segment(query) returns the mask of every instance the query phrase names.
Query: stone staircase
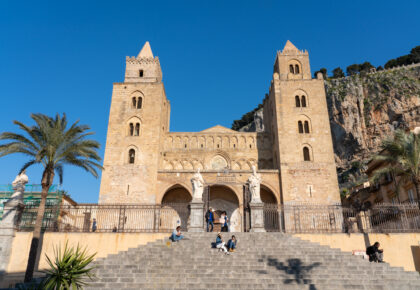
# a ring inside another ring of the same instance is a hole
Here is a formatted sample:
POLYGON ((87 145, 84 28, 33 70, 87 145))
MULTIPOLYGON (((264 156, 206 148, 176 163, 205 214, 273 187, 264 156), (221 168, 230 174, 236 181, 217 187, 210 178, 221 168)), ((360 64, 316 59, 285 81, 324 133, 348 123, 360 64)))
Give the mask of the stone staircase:
MULTIPOLYGON (((186 233, 186 239, 173 244, 165 240, 161 240, 104 258, 95 260, 97 280, 89 285, 86 289, 252 289, 396 289, 400 290, 411 289, 420 289, 420 277, 418 272, 406 272, 401 268, 391 267, 385 263, 371 263, 358 257, 339 250, 306 241, 281 233, 235 233, 238 240, 236 252, 226 255, 210 246, 215 240, 216 233, 186 233)), ((223 237, 226 242, 232 233, 223 233, 223 237)))

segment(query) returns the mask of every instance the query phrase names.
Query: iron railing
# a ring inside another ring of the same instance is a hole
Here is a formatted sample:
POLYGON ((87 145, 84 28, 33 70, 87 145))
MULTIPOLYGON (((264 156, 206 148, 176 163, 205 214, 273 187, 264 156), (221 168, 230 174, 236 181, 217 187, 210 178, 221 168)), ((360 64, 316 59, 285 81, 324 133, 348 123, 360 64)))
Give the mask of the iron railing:
MULTIPOLYGON (((75 206, 65 205, 58 206, 50 205, 46 205, 43 226, 43 231, 70 232, 172 232, 178 224, 184 232, 187 230, 187 226, 189 214, 189 208, 187 203, 168 203, 160 205, 114 205, 80 204, 75 206), (94 225, 94 219, 96 222, 96 228, 94 225)), ((26 206, 23 212, 21 221, 18 228, 22 231, 31 231, 35 224, 37 206, 26 206)))
MULTIPOLYGON (((339 205, 301 204, 292 204, 281 206, 274 204, 264 204, 263 210, 264 226, 266 231, 283 231, 287 233, 377 233, 420 232, 420 210, 417 204, 405 203, 398 204, 381 204, 373 206, 369 209, 363 210, 339 205)), ((169 203, 158 205, 114 204, 95 204, 59 205, 47 202, 42 228, 46 231, 69 232, 171 232, 178 224, 183 231, 187 231, 190 213, 189 203, 169 203), (95 219, 96 228, 92 225, 95 219)), ((36 215, 38 210, 38 203, 25 205, 18 227, 19 231, 31 231, 35 224, 36 215)))

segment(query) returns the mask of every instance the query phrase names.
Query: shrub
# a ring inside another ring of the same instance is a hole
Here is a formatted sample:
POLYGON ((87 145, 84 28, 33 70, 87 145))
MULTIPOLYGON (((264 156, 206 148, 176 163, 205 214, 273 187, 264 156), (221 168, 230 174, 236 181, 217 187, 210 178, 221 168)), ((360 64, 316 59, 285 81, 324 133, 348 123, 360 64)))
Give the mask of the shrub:
POLYGON ((78 244, 76 248, 68 246, 68 242, 66 242, 63 252, 60 245, 54 249, 55 253, 55 260, 53 261, 46 255, 47 262, 51 268, 43 272, 47 274, 47 276, 43 282, 44 289, 81 289, 88 284, 86 281, 88 277, 92 281, 95 275, 91 272, 95 267, 88 267, 96 254, 89 255, 86 248, 82 249, 78 244))

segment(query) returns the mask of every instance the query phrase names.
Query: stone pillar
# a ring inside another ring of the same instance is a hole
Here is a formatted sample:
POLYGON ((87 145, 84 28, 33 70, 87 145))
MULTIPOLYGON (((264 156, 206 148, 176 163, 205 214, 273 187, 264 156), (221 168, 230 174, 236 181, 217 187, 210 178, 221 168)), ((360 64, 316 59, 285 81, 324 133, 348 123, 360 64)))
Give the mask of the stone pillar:
POLYGON ((23 201, 16 199, 11 199, 4 204, 2 220, 0 224, 0 273, 7 271, 7 267, 9 262, 13 239, 24 207, 23 201))
POLYGON ((264 232, 266 231, 264 227, 264 214, 263 209, 264 205, 261 201, 261 203, 256 203, 252 202, 248 205, 250 206, 251 216, 251 225, 250 232, 264 232))
POLYGON ((188 226, 188 232, 204 232, 204 212, 203 214, 204 208, 204 203, 202 202, 196 201, 192 201, 190 204, 190 222, 188 226))

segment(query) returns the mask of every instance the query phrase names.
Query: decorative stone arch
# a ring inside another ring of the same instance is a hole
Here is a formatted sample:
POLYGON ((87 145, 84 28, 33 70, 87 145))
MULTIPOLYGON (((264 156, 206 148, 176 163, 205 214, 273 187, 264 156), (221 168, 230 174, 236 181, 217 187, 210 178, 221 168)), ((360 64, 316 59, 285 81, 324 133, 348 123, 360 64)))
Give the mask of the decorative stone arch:
POLYGON ((198 138, 198 148, 202 149, 206 148, 206 141, 205 137, 201 136, 199 137, 198 138))
POLYGON ((301 151, 300 153, 302 157, 301 158, 302 161, 305 162, 312 162, 314 161, 313 150, 312 146, 310 144, 306 143, 303 143, 301 147, 301 151), (305 155, 307 151, 309 154, 309 160, 306 160, 307 155, 306 157, 305 155), (306 147, 308 151, 305 150, 306 147))
POLYGON ((194 169, 193 166, 192 162, 188 160, 183 160, 183 169, 186 170, 192 170, 194 169))
POLYGON ((136 145, 132 144, 129 144, 131 145, 127 146, 123 153, 121 157, 123 161, 123 164, 138 164, 139 157, 140 153, 139 149, 136 145), (130 158, 129 156, 130 150, 134 150, 134 155, 135 153, 134 159, 134 163, 130 163, 130 158))
POLYGON ((264 203, 272 203, 279 204, 279 200, 275 190, 271 186, 264 182, 260 184, 260 193, 261 199, 263 202, 264 203))
POLYGON ((139 90, 136 90, 130 93, 129 104, 129 108, 134 109, 141 109, 144 107, 145 101, 145 97, 143 92, 139 90), (135 99, 135 104, 134 101, 134 97, 135 99))
POLYGON ((239 142, 238 144, 239 148, 244 149, 242 148, 246 148, 246 138, 244 136, 240 136, 239 138, 239 142))
POLYGON ((221 136, 217 136, 215 139, 214 148, 219 149, 223 148, 222 147, 222 138, 221 136))
POLYGON ((174 139, 173 146, 173 148, 178 149, 182 148, 182 140, 180 136, 176 136, 174 139))
POLYGON ((225 152, 217 149, 216 153, 209 157, 206 163, 207 164, 207 168, 213 170, 223 170, 222 166, 225 166, 226 170, 231 168, 231 161, 230 156, 225 152))
POLYGON ((230 148, 230 141, 228 136, 223 136, 222 139, 222 148, 230 148))
POLYGON ((246 145, 247 149, 251 149, 255 148, 255 138, 250 136, 251 137, 247 137, 246 141, 246 145))
POLYGON ((238 138, 236 136, 232 136, 234 137, 231 137, 230 144, 231 144, 231 148, 235 149, 238 148, 238 138))
POLYGON ((186 185, 181 183, 178 183, 168 187, 168 188, 160 194, 159 198, 161 206, 159 217, 159 228, 165 230, 173 230, 179 225, 181 226, 182 230, 186 231, 188 223, 189 215, 188 205, 192 199, 192 195, 190 190, 186 185))
POLYGON ((192 149, 196 149, 198 147, 197 138, 198 137, 194 136, 190 138, 190 148, 192 149))
POLYGON ((202 162, 195 160, 197 161, 193 161, 193 166, 195 172, 197 169, 204 170, 204 166, 202 162))
POLYGON ((215 221, 217 224, 218 220, 217 219, 222 211, 226 211, 230 222, 230 231, 233 232, 237 231, 238 232, 242 231, 242 219, 240 209, 240 205, 242 201, 241 195, 231 186, 226 184, 220 185, 216 184, 211 186, 210 187, 210 195, 209 206, 215 210, 215 221))
POLYGON ((182 139, 182 148, 185 149, 189 149, 190 146, 189 145, 190 141, 189 143, 189 138, 186 136, 185 135, 182 139))
POLYGON ((232 168, 234 170, 241 170, 241 166, 239 162, 235 161, 234 163, 233 161, 232 168))
POLYGON ((288 61, 288 73, 294 75, 301 75, 303 74, 302 69, 302 65, 300 61, 296 59, 292 59, 288 61))
POLYGON ((166 159, 164 159, 163 162, 163 169, 166 170, 173 170, 173 166, 172 162, 171 162, 166 159))
POLYGON ((168 149, 172 149, 173 145, 173 137, 169 136, 165 138, 165 148, 168 149))
POLYGON ((309 107, 309 99, 308 94, 305 90, 301 89, 298 89, 293 93, 294 103, 296 107, 305 108, 305 107, 309 107), (299 101, 299 106, 297 106, 297 97, 299 101))
POLYGON ((256 166, 257 170, 259 168, 257 168, 258 166, 257 161, 255 159, 251 158, 252 159, 248 159, 246 162, 250 169, 252 169, 252 166, 256 166))
POLYGON ((214 145, 214 140, 213 136, 207 136, 205 139, 206 142, 205 147, 205 148, 210 149, 212 149, 214 145))
POLYGON ((298 133, 301 133, 309 134, 313 132, 312 124, 311 120, 308 116, 304 114, 301 114, 297 116, 297 121, 296 121, 298 133), (302 129, 303 131, 301 132, 301 127, 300 127, 302 124, 302 129))
POLYGON ((136 116, 132 116, 125 121, 126 126, 125 127, 125 136, 130 136, 137 137, 141 135, 142 127, 142 121, 140 117, 136 116), (136 127, 137 125, 138 123, 138 128, 136 127))
POLYGON ((173 169, 176 170, 183 170, 183 165, 181 161, 175 159, 174 161, 173 159, 173 169))

